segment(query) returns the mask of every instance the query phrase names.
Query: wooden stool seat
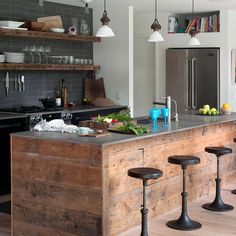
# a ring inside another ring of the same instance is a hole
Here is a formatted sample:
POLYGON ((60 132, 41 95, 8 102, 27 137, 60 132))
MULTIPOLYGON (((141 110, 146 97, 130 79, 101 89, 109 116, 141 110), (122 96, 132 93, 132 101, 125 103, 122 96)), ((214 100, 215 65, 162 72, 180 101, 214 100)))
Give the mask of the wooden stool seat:
POLYGON ((214 154, 217 156, 220 156, 232 153, 232 149, 225 147, 206 147, 205 150, 206 152, 214 154))
POLYGON ((215 180, 216 182, 216 193, 214 201, 211 203, 207 203, 202 206, 204 209, 212 211, 216 211, 220 212, 229 211, 233 210, 233 206, 224 203, 221 197, 221 192, 220 181, 221 183, 220 174, 220 160, 222 155, 224 155, 232 153, 232 149, 225 147, 219 146, 217 147, 205 147, 205 151, 209 153, 215 154, 217 158, 217 176, 215 180))
POLYGON ((161 170, 153 168, 147 167, 137 167, 139 168, 135 168, 129 169, 127 173, 128 175, 129 176, 134 178, 141 179, 143 183, 143 204, 141 205, 141 209, 140 211, 142 216, 141 221, 141 236, 148 236, 148 231, 147 222, 148 222, 147 218, 148 210, 146 206, 146 188, 148 180, 152 179, 156 179, 162 176, 163 174, 161 170))
POLYGON ((194 156, 178 155, 174 155, 176 156, 172 156, 168 157, 168 162, 173 164, 182 165, 192 165, 199 164, 200 162, 200 158, 194 156))
POLYGON ((137 178, 143 180, 156 179, 162 176, 163 174, 161 170, 153 168, 145 167, 139 167, 137 168, 133 168, 128 170, 128 176, 135 178, 137 178))

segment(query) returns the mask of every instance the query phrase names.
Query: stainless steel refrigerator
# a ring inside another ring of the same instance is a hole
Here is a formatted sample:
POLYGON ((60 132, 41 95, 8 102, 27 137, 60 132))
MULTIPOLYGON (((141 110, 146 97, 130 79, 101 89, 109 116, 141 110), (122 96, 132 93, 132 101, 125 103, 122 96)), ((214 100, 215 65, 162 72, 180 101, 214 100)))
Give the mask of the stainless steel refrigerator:
POLYGON ((208 104, 212 107, 219 109, 220 93, 219 87, 220 83, 220 48, 169 48, 166 52, 166 95, 177 101, 178 105, 178 111, 194 110, 198 109, 204 105, 204 104, 208 104))

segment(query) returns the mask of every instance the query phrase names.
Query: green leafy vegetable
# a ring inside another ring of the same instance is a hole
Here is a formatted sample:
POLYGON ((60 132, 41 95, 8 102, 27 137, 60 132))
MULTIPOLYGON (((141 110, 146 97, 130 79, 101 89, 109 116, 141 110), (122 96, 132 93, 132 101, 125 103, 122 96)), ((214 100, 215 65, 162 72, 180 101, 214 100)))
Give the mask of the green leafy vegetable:
POLYGON ((131 133, 137 135, 141 135, 145 133, 149 133, 150 131, 147 127, 135 125, 131 123, 127 123, 127 124, 122 125, 118 127, 117 126, 117 130, 124 132, 131 133))
POLYGON ((105 117, 106 118, 114 120, 117 120, 119 122, 129 122, 131 119, 130 113, 129 109, 124 109, 126 110, 123 110, 119 112, 109 114, 105 116, 102 116, 98 115, 95 119, 95 121, 100 122, 104 122, 105 117))

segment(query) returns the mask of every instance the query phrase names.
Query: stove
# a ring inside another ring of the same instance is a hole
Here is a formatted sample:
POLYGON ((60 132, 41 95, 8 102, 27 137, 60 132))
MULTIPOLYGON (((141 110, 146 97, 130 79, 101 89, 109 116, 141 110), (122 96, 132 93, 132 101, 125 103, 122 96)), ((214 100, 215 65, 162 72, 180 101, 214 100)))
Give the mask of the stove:
POLYGON ((65 123, 70 124, 71 124, 72 117, 72 113, 70 111, 66 110, 65 110, 61 107, 56 107, 48 108, 37 106, 15 106, 17 107, 5 108, 0 108, 0 111, 20 113, 26 114, 26 122, 27 128, 29 131, 32 127, 43 119, 45 119, 48 121, 55 119, 63 119, 65 123))

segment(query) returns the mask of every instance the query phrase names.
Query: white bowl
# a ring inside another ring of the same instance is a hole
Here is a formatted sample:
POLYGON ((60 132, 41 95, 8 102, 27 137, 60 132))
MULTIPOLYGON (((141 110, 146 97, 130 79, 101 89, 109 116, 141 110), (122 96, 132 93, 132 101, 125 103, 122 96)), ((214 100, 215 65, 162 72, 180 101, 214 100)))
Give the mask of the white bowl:
POLYGON ((3 52, 6 58, 5 61, 8 63, 24 63, 24 53, 7 52, 6 52, 3 52))
POLYGON ((65 31, 65 29, 61 28, 51 28, 50 30, 51 32, 60 33, 64 33, 65 31))
POLYGON ((5 61, 5 55, 0 54, 0 63, 6 62, 5 61))
POLYGON ((232 110, 232 108, 224 109, 226 108, 221 108, 222 113, 225 114, 231 114, 232 110))
POLYGON ((12 21, 0 21, 0 26, 11 27, 17 28, 18 27, 24 24, 26 22, 12 21))

